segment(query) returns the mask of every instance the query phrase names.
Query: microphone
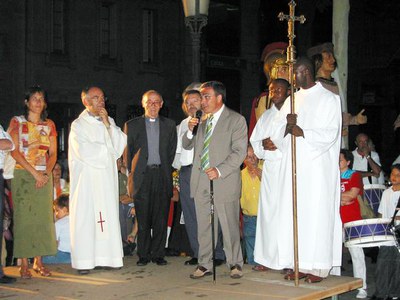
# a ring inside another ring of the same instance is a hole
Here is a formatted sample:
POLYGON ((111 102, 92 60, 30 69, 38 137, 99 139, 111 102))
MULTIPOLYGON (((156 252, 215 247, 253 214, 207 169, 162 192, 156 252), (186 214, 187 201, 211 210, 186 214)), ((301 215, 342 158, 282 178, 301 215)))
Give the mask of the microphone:
POLYGON ((202 117, 202 112, 203 111, 200 110, 196 111, 195 118, 199 119, 199 123, 194 127, 192 133, 194 137, 197 133, 201 117, 202 117))

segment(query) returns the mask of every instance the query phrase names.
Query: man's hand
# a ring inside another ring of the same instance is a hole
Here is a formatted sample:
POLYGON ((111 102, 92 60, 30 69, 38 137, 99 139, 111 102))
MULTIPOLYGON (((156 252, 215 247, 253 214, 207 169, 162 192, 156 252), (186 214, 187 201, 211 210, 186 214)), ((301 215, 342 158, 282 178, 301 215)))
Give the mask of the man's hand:
POLYGON ((369 146, 366 146, 358 149, 360 150, 358 151, 362 152, 363 156, 365 156, 366 157, 370 155, 371 150, 369 146))
POLYGON ((287 118, 287 124, 291 126, 293 126, 297 124, 297 114, 287 114, 286 120, 287 118))
POLYGON ((304 137, 304 133, 302 129, 299 126, 295 125, 289 125, 289 123, 286 127, 285 133, 284 136, 285 136, 289 133, 297 137, 301 137, 300 136, 304 137))
POLYGON ((264 150, 275 151, 277 148, 270 138, 267 138, 262 141, 263 148, 264 150))
POLYGON ((102 121, 107 128, 111 127, 110 126, 110 124, 108 118, 108 113, 105 108, 101 108, 99 112, 99 115, 102 119, 102 121))
POLYGON ((205 172, 207 175, 210 181, 211 180, 217 179, 219 178, 219 174, 218 170, 214 167, 213 168, 209 168, 205 170, 205 172))
POLYGON ((188 124, 188 127, 190 131, 193 131, 193 128, 197 125, 199 124, 200 120, 198 118, 193 117, 189 120, 188 124))
POLYGON ((302 129, 298 126, 296 125, 292 127, 292 131, 291 134, 297 137, 304 137, 304 133, 302 129))
POLYGON ((356 122, 361 125, 362 124, 366 124, 367 122, 367 116, 363 115, 363 114, 365 111, 365 109, 362 109, 356 116, 356 122))

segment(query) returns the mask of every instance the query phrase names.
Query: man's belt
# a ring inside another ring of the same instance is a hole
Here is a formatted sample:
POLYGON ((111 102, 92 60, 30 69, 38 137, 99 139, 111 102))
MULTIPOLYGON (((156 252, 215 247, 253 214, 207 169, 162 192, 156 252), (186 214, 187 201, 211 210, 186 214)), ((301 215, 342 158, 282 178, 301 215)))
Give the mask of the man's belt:
POLYGON ((161 167, 161 165, 159 164, 150 164, 152 165, 147 165, 148 168, 153 169, 157 169, 161 167))

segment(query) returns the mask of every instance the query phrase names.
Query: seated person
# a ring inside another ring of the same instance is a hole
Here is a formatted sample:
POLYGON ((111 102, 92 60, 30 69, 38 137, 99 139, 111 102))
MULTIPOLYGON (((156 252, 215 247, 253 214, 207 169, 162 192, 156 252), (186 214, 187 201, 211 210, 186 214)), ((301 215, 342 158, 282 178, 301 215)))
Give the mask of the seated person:
MULTIPOLYGON (((363 190, 361 177, 359 173, 351 169, 354 158, 352 152, 346 149, 342 149, 340 152, 339 165, 341 176, 341 200, 340 213, 343 224, 349 222, 360 220, 362 219, 359 203, 357 197, 362 196, 363 190)), ((351 256, 353 267, 353 273, 354 277, 363 279, 363 286, 358 291, 356 298, 367 298, 366 268, 365 259, 363 248, 359 247, 348 247, 351 256)))
POLYGON ((64 264, 71 263, 70 231, 69 224, 69 194, 62 194, 54 201, 54 205, 55 215, 57 220, 55 223, 57 246, 57 254, 54 256, 44 256, 42 259, 44 264, 64 264))
POLYGON ((69 184, 66 180, 61 177, 62 171, 62 167, 60 162, 56 162, 53 169, 52 173, 53 177, 54 195, 54 200, 56 200, 61 194, 65 194, 69 193, 69 184))

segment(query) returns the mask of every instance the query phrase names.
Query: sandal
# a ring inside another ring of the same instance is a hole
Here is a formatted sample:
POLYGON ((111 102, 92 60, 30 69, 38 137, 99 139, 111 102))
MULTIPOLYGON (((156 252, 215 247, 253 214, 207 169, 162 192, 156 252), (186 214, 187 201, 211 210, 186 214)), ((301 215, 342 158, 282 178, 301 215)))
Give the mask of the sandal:
POLYGON ((305 282, 310 283, 316 283, 321 282, 324 278, 311 274, 307 274, 305 278, 305 282))
POLYGON ((51 273, 49 269, 48 269, 44 266, 38 267, 40 266, 33 266, 33 269, 34 271, 42 276, 47 277, 51 276, 51 273))
POLYGON ((29 270, 28 266, 21 266, 19 269, 20 275, 22 279, 31 279, 32 275, 30 271, 29 270))
POLYGON ((262 265, 256 265, 252 267, 252 270, 255 271, 260 272, 264 272, 269 270, 271 269, 267 267, 262 265))
POLYGON ((281 270, 280 273, 286 275, 286 274, 290 274, 290 273, 294 272, 293 269, 289 268, 285 268, 281 270))
MULTIPOLYGON (((287 273, 284 277, 284 279, 293 281, 294 279, 295 281, 295 272, 290 272, 292 273, 287 273)), ((298 279, 302 279, 307 277, 307 274, 300 272, 298 274, 298 279)))

